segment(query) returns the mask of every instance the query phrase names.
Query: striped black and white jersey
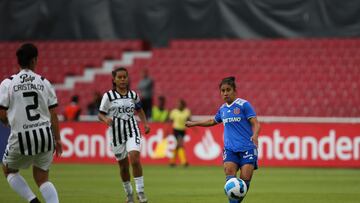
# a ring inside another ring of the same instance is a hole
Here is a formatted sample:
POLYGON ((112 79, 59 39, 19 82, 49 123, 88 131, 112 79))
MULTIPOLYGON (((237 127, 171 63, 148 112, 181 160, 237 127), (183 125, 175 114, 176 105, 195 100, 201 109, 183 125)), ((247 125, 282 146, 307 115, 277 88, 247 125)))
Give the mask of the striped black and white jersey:
POLYGON ((140 145, 140 139, 141 137, 139 128, 136 119, 134 118, 135 110, 141 109, 141 103, 139 97, 135 91, 129 90, 126 95, 122 95, 114 90, 110 90, 103 95, 99 111, 104 114, 113 119, 113 122, 111 127, 112 141, 113 145, 116 146, 125 143, 128 139, 134 136, 140 145))
POLYGON ((0 86, 0 108, 7 110, 7 116, 11 129, 11 133, 8 140, 8 147, 18 153, 25 155, 34 155, 43 152, 54 150, 54 139, 52 135, 51 124, 51 119, 49 109, 57 106, 57 98, 54 90, 49 81, 32 71, 27 69, 23 69, 17 74, 3 80, 0 86))

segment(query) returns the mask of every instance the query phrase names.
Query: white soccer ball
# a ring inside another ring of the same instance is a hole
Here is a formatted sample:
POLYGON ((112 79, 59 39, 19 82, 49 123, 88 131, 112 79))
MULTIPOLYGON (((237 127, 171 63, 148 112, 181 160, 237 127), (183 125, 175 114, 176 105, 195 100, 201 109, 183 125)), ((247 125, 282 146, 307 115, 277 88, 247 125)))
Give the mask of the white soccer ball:
POLYGON ((224 189, 225 193, 229 199, 235 200, 239 200, 240 198, 245 196, 247 191, 247 186, 243 180, 235 177, 230 179, 225 183, 224 189))

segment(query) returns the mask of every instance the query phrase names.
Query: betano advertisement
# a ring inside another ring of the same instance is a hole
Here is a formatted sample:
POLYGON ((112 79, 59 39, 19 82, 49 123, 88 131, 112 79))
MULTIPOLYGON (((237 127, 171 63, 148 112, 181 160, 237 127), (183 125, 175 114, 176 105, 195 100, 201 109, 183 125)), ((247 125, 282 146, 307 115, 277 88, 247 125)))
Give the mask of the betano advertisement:
MULTIPOLYGON (((308 166, 319 167, 360 167, 360 124, 321 124, 277 123, 262 123, 262 129, 259 138, 259 162, 260 166, 285 166, 304 167, 308 166)), ((55 158, 55 162, 62 163, 116 163, 109 146, 109 138, 107 135, 107 127, 101 123, 91 122, 80 122, 76 123, 68 122, 63 122, 61 125, 61 134, 64 147, 63 156, 60 158, 55 158)), ((189 163, 192 165, 222 165, 223 129, 222 124, 217 126, 206 128, 199 127, 187 129, 185 140, 186 151, 189 163)), ((171 152, 176 146, 175 138, 171 134, 171 127, 166 124, 153 123, 151 126, 151 133, 143 136, 142 151, 141 150, 142 163, 147 164, 168 164, 168 160, 172 153, 171 152)))

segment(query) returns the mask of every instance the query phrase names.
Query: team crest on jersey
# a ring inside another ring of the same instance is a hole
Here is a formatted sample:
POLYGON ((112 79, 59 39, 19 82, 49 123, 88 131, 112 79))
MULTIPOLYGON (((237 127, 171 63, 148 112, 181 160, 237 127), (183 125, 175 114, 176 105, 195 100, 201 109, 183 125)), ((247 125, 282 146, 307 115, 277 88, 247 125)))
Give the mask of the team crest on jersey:
POLYGON ((21 80, 22 78, 21 83, 28 82, 28 81, 33 82, 35 79, 35 77, 27 74, 24 74, 20 75, 21 80))
POLYGON ((240 114, 240 108, 236 107, 234 110, 234 114, 240 114))

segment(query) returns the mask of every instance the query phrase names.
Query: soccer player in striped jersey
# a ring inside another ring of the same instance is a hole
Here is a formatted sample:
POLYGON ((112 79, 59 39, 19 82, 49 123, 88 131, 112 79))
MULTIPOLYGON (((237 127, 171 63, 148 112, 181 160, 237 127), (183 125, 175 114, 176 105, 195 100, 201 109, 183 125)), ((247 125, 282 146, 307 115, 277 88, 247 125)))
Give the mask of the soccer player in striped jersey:
MULTIPOLYGON (((226 181, 236 176, 237 171, 240 169, 240 178, 244 180, 249 189, 251 179, 253 174, 253 171, 258 168, 257 159, 257 151, 258 137, 260 129, 260 125, 257 119, 255 111, 249 102, 243 99, 236 97, 236 86, 234 77, 229 77, 222 80, 219 86, 221 95, 225 102, 220 108, 214 118, 208 120, 198 121, 188 121, 186 124, 187 127, 200 126, 213 126, 222 122, 224 126, 224 141, 223 164, 226 177, 226 181)), ((242 198, 240 201, 236 200, 229 200, 230 203, 238 203, 242 201, 242 198)))
POLYGON ((141 203, 146 203, 147 199, 144 193, 144 181, 142 168, 140 160, 140 150, 142 137, 137 122, 134 117, 135 111, 137 112, 140 119, 143 122, 146 134, 150 132, 150 129, 144 112, 141 105, 140 99, 137 93, 129 89, 129 79, 127 70, 124 68, 117 68, 112 73, 113 89, 105 93, 102 98, 98 116, 100 120, 109 126, 107 134, 111 136, 111 147, 120 168, 120 174, 125 192, 127 196, 126 203, 134 203, 133 192, 130 180, 129 161, 129 156, 131 164, 138 198, 141 203))
POLYGON ((57 98, 54 90, 49 81, 34 72, 35 67, 37 63, 38 50, 33 44, 25 43, 16 52, 18 63, 20 66, 20 72, 2 81, 0 88, 0 118, 3 123, 11 127, 11 133, 9 137, 7 146, 2 160, 4 173, 11 188, 30 203, 40 202, 31 190, 24 178, 19 173, 19 169, 26 168, 33 164, 33 176, 38 186, 43 197, 47 203, 59 203, 58 194, 53 184, 48 180, 50 165, 53 159, 54 150, 59 157, 62 152, 62 147, 58 124, 58 119, 55 110, 57 103, 57 98))

